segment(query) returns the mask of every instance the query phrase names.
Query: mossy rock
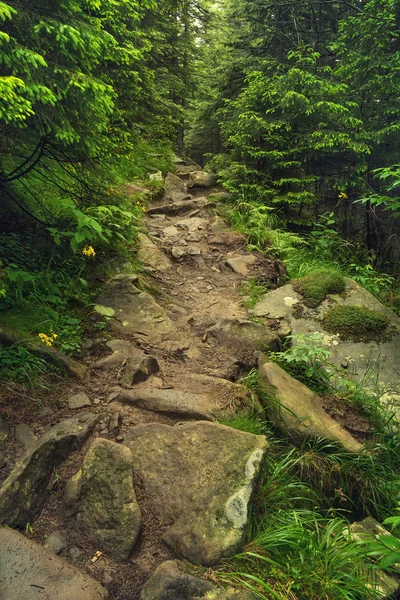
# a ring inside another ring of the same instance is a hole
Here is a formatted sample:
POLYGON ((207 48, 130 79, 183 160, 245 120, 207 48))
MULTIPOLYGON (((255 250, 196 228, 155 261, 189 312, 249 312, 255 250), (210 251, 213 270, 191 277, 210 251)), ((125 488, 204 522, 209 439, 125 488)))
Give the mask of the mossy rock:
POLYGON ((321 303, 330 294, 339 294, 344 292, 346 287, 345 278, 340 274, 323 271, 297 280, 293 282, 294 289, 303 296, 305 304, 312 308, 318 307, 321 303))
POLYGON ((354 305, 349 306, 337 306, 326 313, 321 322, 324 328, 331 333, 339 333, 343 339, 349 339, 356 342, 373 340, 380 341, 386 336, 389 323, 389 319, 384 315, 375 311, 354 305))

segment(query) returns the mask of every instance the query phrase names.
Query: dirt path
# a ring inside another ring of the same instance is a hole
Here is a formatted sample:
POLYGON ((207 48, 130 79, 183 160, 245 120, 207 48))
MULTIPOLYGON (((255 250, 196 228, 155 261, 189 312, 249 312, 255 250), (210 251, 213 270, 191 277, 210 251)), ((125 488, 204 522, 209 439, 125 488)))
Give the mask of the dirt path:
MULTIPOLYGON (((163 200, 150 207, 144 219, 149 236, 143 237, 139 254, 149 275, 144 278, 154 286, 152 293, 158 304, 171 321, 181 343, 171 350, 163 343, 150 343, 147 335, 120 332, 113 337, 126 341, 157 360, 160 370, 149 376, 143 383, 121 386, 127 359, 108 369, 92 369, 90 381, 70 385, 69 393, 85 392, 91 404, 89 412, 100 414, 94 435, 124 443, 128 431, 134 426, 151 423, 172 425, 190 418, 190 413, 164 409, 146 410, 138 405, 121 401, 121 390, 128 389, 128 394, 146 391, 162 395, 162 403, 168 401, 168 390, 183 391, 183 404, 206 401, 205 418, 227 395, 224 407, 232 402, 232 395, 236 390, 229 382, 235 381, 255 364, 253 336, 253 329, 262 326, 249 321, 242 303, 241 283, 256 274, 273 287, 279 275, 280 265, 259 255, 246 253, 244 237, 228 228, 217 214, 217 204, 209 189, 198 187, 190 193, 171 176, 172 182, 163 200), (253 337, 243 336, 243 332, 229 329, 233 323, 235 327, 250 327, 253 337), (234 258, 233 268, 226 263, 234 258)), ((42 545, 50 533, 59 529, 67 539, 60 555, 96 579, 109 590, 112 600, 138 600, 142 585, 159 564, 174 555, 161 539, 167 525, 154 509, 139 476, 135 475, 135 490, 142 514, 142 533, 129 562, 117 564, 105 555, 95 563, 90 560, 98 549, 78 533, 66 528, 60 517, 62 499, 66 482, 80 467, 84 455, 93 439, 93 435, 78 452, 72 454, 55 472, 48 489, 44 509, 27 534, 42 545)), ((78 412, 67 408, 65 402, 55 397, 47 411, 40 406, 29 414, 26 423, 38 437, 60 420, 78 412)), ((97 339, 88 345, 87 359, 91 367, 110 352, 103 340, 97 339)), ((24 452, 12 436, 7 452, 8 464, 24 452)))

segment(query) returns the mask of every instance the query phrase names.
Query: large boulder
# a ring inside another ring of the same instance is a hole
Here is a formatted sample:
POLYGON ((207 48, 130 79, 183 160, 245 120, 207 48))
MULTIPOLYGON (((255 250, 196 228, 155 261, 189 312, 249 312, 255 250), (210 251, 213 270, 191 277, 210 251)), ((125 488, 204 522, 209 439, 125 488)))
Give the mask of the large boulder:
POLYGON ((165 200, 170 201, 181 200, 182 194, 187 194, 187 189, 185 183, 176 175, 172 173, 168 173, 166 177, 164 185, 165 195, 165 200))
POLYGON ((82 414, 62 421, 51 429, 37 441, 36 445, 18 462, 0 489, 0 523, 15 527, 24 528, 28 522, 32 523, 41 512, 46 496, 47 486, 55 467, 74 450, 78 449, 87 438, 100 417, 92 414, 82 414))
POLYGON ((283 331, 290 329, 293 335, 312 335, 316 333, 323 334, 317 343, 330 350, 331 354, 329 359, 343 374, 347 378, 356 382, 362 382, 363 387, 374 392, 379 388, 380 394, 387 392, 387 397, 400 401, 398 357, 400 353, 400 319, 391 310, 384 306, 373 296, 353 280, 345 278, 345 294, 330 294, 315 308, 307 306, 302 295, 290 283, 266 294, 253 310, 255 316, 276 319, 280 322, 283 331), (358 306, 375 312, 386 317, 389 324, 387 336, 380 336, 375 340, 363 341, 355 339, 344 339, 347 337, 324 329, 323 317, 334 307, 358 306))
POLYGON ((305 440, 311 437, 316 438, 325 438, 340 445, 348 452, 360 452, 363 447, 324 410, 321 399, 317 394, 295 379, 275 363, 270 362, 263 356, 260 361, 259 372, 261 378, 272 397, 266 409, 271 420, 277 428, 290 436, 294 442, 301 444, 305 440))
POLYGON ((137 257, 145 266, 149 267, 153 270, 163 272, 167 271, 172 266, 167 256, 144 234, 139 234, 139 248, 137 253, 137 257))
POLYGON ((242 432, 217 424, 202 421, 177 425, 173 427, 160 424, 141 425, 129 430, 125 442, 133 452, 133 468, 141 477, 146 491, 159 515, 169 527, 162 538, 179 556, 204 565, 213 565, 237 551, 243 541, 248 520, 248 509, 253 489, 267 445, 266 438, 242 432))
POLYGON ((0 599, 5 600, 71 600, 104 600, 108 598, 108 592, 96 581, 56 556, 49 550, 28 539, 21 534, 7 527, 0 527, 0 599))
POLYGON ((240 346, 245 345, 255 350, 264 351, 275 351, 279 350, 279 337, 277 333, 266 326, 246 319, 228 318, 221 319, 206 331, 208 334, 214 337, 221 343, 228 346, 236 344, 240 346))
POLYGON ((63 514, 69 525, 79 531, 89 539, 100 549, 106 552, 116 561, 125 561, 131 553, 138 537, 141 525, 141 512, 136 499, 132 477, 132 453, 126 446, 120 445, 108 440, 97 438, 92 443, 84 459, 82 467, 78 473, 69 480, 65 489, 63 505, 63 514))
POLYGON ((203 171, 197 171, 190 173, 187 185, 189 189, 192 188, 207 188, 205 189, 212 188, 217 183, 218 177, 217 175, 203 171))
POLYGON ((206 198, 200 198, 196 199, 180 199, 170 203, 152 207, 147 210, 147 215, 166 215, 173 216, 185 215, 204 208, 211 205, 206 198))
POLYGON ((243 590, 236 590, 231 587, 225 588, 221 588, 214 585, 209 581, 186 573, 180 570, 178 564, 174 561, 166 561, 159 566, 153 574, 147 581, 144 586, 141 593, 140 600, 200 600, 202 597, 206 600, 255 600, 256 597, 252 594, 243 590))
POLYGON ((112 309, 114 317, 111 321, 113 328, 119 332, 123 332, 127 334, 132 334, 152 345, 157 345, 171 351, 186 348, 186 342, 177 331, 167 314, 155 301, 150 294, 142 291, 133 284, 138 280, 135 275, 120 274, 115 276, 106 283, 98 298, 98 305, 112 309))
POLYGON ((104 370, 118 368, 121 373, 122 385, 130 386, 146 380, 152 375, 159 371, 159 365, 157 360, 152 356, 147 355, 141 350, 126 340, 122 340, 112 339, 107 342, 106 345, 112 353, 109 355, 95 362, 94 368, 104 370))

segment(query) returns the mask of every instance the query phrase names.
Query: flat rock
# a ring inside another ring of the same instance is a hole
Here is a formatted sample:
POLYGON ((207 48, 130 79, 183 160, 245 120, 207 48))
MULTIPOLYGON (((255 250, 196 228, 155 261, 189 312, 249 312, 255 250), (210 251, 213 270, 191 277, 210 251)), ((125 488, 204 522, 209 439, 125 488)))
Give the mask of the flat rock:
POLYGON ((210 582, 204 579, 190 575, 180 570, 176 561, 166 561, 160 565, 144 585, 141 593, 140 600, 197 600, 204 598, 207 600, 255 600, 257 597, 249 592, 236 590, 230 587, 226 588, 217 587, 210 582))
POLYGON ((245 276, 249 275, 249 266, 253 265, 257 260, 254 255, 243 255, 241 256, 233 257, 226 260, 226 265, 232 269, 237 275, 245 276))
POLYGON ((208 220, 198 217, 192 217, 190 218, 182 219, 176 222, 176 227, 187 230, 190 232, 195 232, 203 230, 207 227, 208 220))
POLYGON ((398 358, 400 354, 400 318, 392 311, 383 305, 373 296, 353 280, 346 278, 346 289, 344 295, 330 295, 316 308, 310 308, 304 305, 302 296, 296 292, 290 283, 266 294, 253 310, 254 315, 278 319, 284 327, 288 325, 294 335, 311 335, 315 333, 323 333, 323 338, 317 342, 331 352, 329 360, 349 379, 358 383, 362 382, 363 387, 376 393, 378 387, 384 400, 392 399, 400 404, 400 396, 398 358), (339 336, 328 333, 322 328, 321 319, 332 307, 337 305, 342 306, 356 305, 375 311, 387 317, 392 327, 398 331, 386 341, 372 341, 368 342, 345 340, 339 336))
POLYGON ((276 332, 268 328, 267 326, 243 319, 229 318, 225 318, 220 320, 214 325, 207 330, 208 334, 216 338, 219 342, 228 346, 236 344, 242 345, 244 344, 256 350, 268 351, 277 351, 279 348, 279 337, 276 332))
POLYGON ((210 173, 203 171, 195 171, 190 173, 187 185, 189 189, 192 188, 204 188, 208 189, 212 187, 217 183, 218 177, 216 174, 210 173))
POLYGON ((167 227, 162 230, 163 235, 168 238, 169 237, 176 237, 180 235, 180 233, 178 229, 173 225, 167 227))
POLYGON ((45 547, 51 551, 55 554, 60 554, 67 546, 67 541, 64 534, 60 530, 56 530, 49 535, 46 539, 45 543, 45 547))
POLYGON ((150 411, 166 413, 170 415, 179 416, 187 418, 211 420, 223 416, 244 406, 250 406, 249 392, 245 387, 220 378, 203 375, 190 374, 186 376, 181 376, 173 389, 163 389, 151 387, 139 387, 132 390, 122 390, 117 397, 117 401, 136 405, 150 411))
MULTIPOLYGON (((379 598, 388 600, 396 596, 400 591, 400 579, 392 575, 381 570, 365 568, 365 578, 371 582, 369 586, 380 594, 379 598)), ((349 534, 352 540, 359 541, 369 540, 372 538, 378 539, 380 536, 391 535, 389 531, 383 527, 380 523, 371 517, 367 517, 362 521, 352 523, 349 528, 349 534)), ((376 556, 377 560, 381 557, 376 556)))
POLYGON ((265 408, 271 420, 277 428, 290 436, 294 442, 300 444, 305 440, 311 437, 316 438, 324 438, 337 443, 347 451, 353 453, 362 451, 363 447, 323 409, 321 398, 304 385, 292 377, 275 363, 270 362, 263 356, 260 361, 259 372, 262 380, 275 397, 265 408))
POLYGON ((257 436, 205 421, 199 421, 172 427, 160 424, 141 425, 129 430, 125 442, 132 450, 134 471, 139 474, 156 511, 169 527, 162 538, 178 555, 191 561, 207 565, 217 564, 223 557, 231 556, 242 545, 248 520, 248 508, 263 456, 267 448, 267 439, 263 436, 257 436))
POLYGON ((110 321, 115 330, 129 334, 133 334, 143 339, 151 345, 157 345, 169 351, 187 348, 186 341, 181 336, 166 313, 155 301, 151 295, 138 289, 134 284, 136 277, 131 275, 124 275, 120 274, 113 277, 104 287, 98 298, 98 303, 115 311, 115 318, 110 321))
POLYGON ((138 537, 141 525, 141 512, 136 499, 132 477, 132 454, 128 447, 98 437, 93 442, 85 456, 81 470, 68 481, 65 490, 62 512, 69 525, 84 535, 101 550, 107 552, 115 561, 122 561, 127 560, 132 551, 138 537))
POLYGON ((87 414, 82 414, 62 421, 51 429, 37 441, 36 446, 17 463, 0 489, 0 523, 15 527, 24 528, 28 522, 32 524, 41 511, 45 500, 47 486, 54 469, 59 464, 74 450, 81 446, 99 419, 99 415, 87 414))
POLYGON ((165 272, 172 266, 168 258, 146 235, 140 234, 139 237, 139 248, 137 254, 137 258, 145 265, 156 271, 165 272))
POLYGON ((22 446, 27 450, 33 447, 37 443, 37 439, 32 430, 28 425, 24 424, 18 424, 15 429, 15 434, 16 442, 22 446))
POLYGON ((208 203, 207 199, 203 198, 193 200, 195 199, 181 200, 159 206, 152 207, 147 210, 147 214, 152 215, 157 214, 161 214, 175 216, 187 214, 197 209, 201 209, 205 207, 208 203))
POLYGON ((110 340, 105 344, 110 350, 113 353, 99 360, 94 364, 93 368, 98 369, 113 369, 119 367, 122 371, 122 383, 129 386, 147 380, 153 374, 159 372, 159 365, 157 360, 153 357, 146 354, 127 340, 116 340, 110 340))
POLYGON ((28 539, 21 534, 7 527, 0 527, 0 597, 5 600, 72 600, 104 600, 108 598, 108 592, 96 581, 90 577, 56 556, 49 550, 28 539))
POLYGON ((90 407, 92 403, 90 399, 86 393, 82 392, 78 392, 78 393, 72 395, 68 397, 68 407, 72 410, 81 409, 86 407, 90 407))

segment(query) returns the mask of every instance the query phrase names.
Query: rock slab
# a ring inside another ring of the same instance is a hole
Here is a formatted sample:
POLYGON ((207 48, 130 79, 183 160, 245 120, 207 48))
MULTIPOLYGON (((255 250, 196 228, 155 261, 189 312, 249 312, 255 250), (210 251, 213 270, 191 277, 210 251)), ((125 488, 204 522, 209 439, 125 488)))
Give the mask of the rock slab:
POLYGON ((168 315, 155 301, 151 295, 138 289, 134 284, 137 280, 136 275, 118 274, 106 283, 98 299, 99 304, 114 310, 115 318, 110 322, 117 331, 136 335, 146 340, 149 344, 158 345, 170 351, 186 348, 185 342, 178 333, 168 315))
POLYGON ((230 587, 221 589, 204 579, 196 577, 179 570, 178 564, 174 561, 166 561, 159 566, 143 587, 140 600, 197 600, 204 598, 207 600, 256 600, 255 596, 249 592, 236 590, 230 587))
POLYGON ((216 338, 219 342, 229 346, 236 344, 243 346, 243 344, 255 350, 264 351, 277 351, 279 348, 279 338, 276 332, 264 325, 243 319, 224 318, 220 320, 207 330, 208 334, 216 338))
POLYGON ((119 340, 116 339, 107 341, 106 346, 113 353, 97 361, 94 365, 94 369, 111 369, 119 367, 123 370, 122 379, 122 384, 129 386, 147 380, 149 376, 159 371, 159 364, 155 358, 146 354, 127 340, 119 340))
POLYGON ((0 598, 7 600, 65 600, 104 600, 108 598, 108 593, 99 583, 53 554, 50 550, 42 547, 15 531, 6 527, 0 527, 0 598))
POLYGON ((139 238, 139 248, 137 254, 137 258, 145 265, 156 271, 165 272, 172 266, 167 256, 146 236, 140 233, 139 238))
POLYGON ((136 500, 132 478, 132 453, 126 446, 120 445, 108 440, 97 438, 91 445, 83 461, 82 469, 70 479, 66 486, 63 504, 63 514, 70 526, 82 533, 100 549, 106 552, 116 561, 125 561, 131 553, 139 534, 141 525, 141 512, 136 500))
POLYGON ((292 377, 275 363, 270 362, 263 356, 260 361, 259 370, 260 376, 266 387, 274 397, 265 408, 275 426, 286 434, 290 435, 294 442, 301 443, 308 438, 325 438, 342 446, 346 451, 354 453, 362 450, 363 446, 358 442, 327 413, 322 406, 321 398, 304 385, 292 377))
POLYGON ((268 446, 266 438, 238 431, 234 429, 205 421, 171 426, 159 424, 140 425, 129 430, 125 442, 132 450, 134 471, 139 474, 155 509, 169 527, 164 536, 164 541, 180 556, 207 566, 217 564, 221 558, 231 556, 241 545, 248 520, 248 508, 262 459, 268 446))
POLYGON ((0 523, 15 527, 24 528, 28 522, 32 523, 41 512, 45 499, 47 486, 54 468, 74 450, 78 448, 88 436, 100 416, 91 414, 83 414, 62 421, 48 431, 45 435, 38 439, 36 446, 17 463, 0 489, 0 523))

